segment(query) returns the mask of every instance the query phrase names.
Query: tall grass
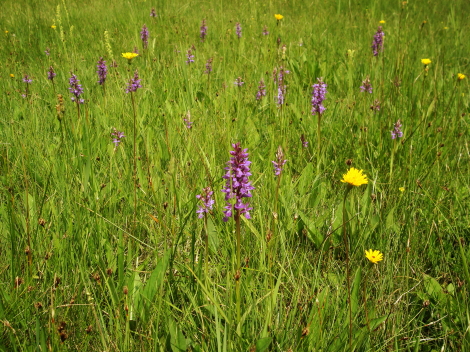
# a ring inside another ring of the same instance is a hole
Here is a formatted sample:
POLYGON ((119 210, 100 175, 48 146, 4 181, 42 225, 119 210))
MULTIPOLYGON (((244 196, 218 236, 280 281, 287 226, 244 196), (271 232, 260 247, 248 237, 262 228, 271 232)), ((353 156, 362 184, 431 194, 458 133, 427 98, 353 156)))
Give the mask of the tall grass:
POLYGON ((468 79, 457 80, 457 73, 469 74, 468 2, 300 1, 157 1, 7 1, 2 2, 0 59, 0 180, 0 318, 1 322, 0 349, 7 351, 69 350, 100 351, 418 351, 469 349, 469 198, 468 79), (237 261, 236 222, 223 222, 223 177, 232 142, 248 149, 253 183, 251 220, 240 216, 241 266, 237 261), (329 88, 318 132, 318 116, 310 115, 312 86, 321 76, 329 88), (345 185, 339 181, 350 166, 365 170, 370 183, 352 189, 344 203, 345 185), (209 185, 215 194, 214 210, 203 219, 197 219, 198 194, 209 185), (79 116, 68 89, 68 79, 74 72, 85 89, 79 116), (285 104, 279 107, 273 70, 287 69, 285 104), (379 24, 385 31, 384 51, 374 58, 370 45, 379 24), (105 90, 97 83, 96 64, 104 56, 109 70, 105 90), (272 162, 280 145, 287 160, 280 177, 274 176, 272 162), (124 90, 137 68, 143 87, 130 97, 124 90), (374 266, 366 260, 364 250, 381 250, 385 259, 374 266), (145 23, 150 31, 149 47, 144 51, 139 33, 145 23), (403 125, 403 138, 392 140, 390 132, 399 118, 403 125), (115 128, 126 135, 116 149, 110 135, 115 128), (255 100, 259 80, 266 82, 266 98, 255 100), (374 88, 372 95, 358 88, 368 75, 374 88), (136 49, 140 52, 129 66, 121 54, 136 49), (198 36, 203 18, 209 27, 204 43, 198 36), (52 85, 46 74, 51 65, 57 74, 52 85), (188 48, 195 56, 195 63, 185 64, 188 48), (237 21, 244 29, 241 39, 234 34, 237 21), (203 72, 210 57, 214 70, 208 75, 203 72), (420 60, 425 57, 432 61, 426 72, 420 60), (21 80, 26 73, 34 80, 28 86, 21 80), (233 85, 238 76, 246 83, 240 87, 233 85), (193 125, 187 129, 184 119, 190 116, 193 125), (273 14, 285 16, 278 24, 273 14), (148 16, 154 6, 158 17, 148 16), (266 24, 270 35, 261 34, 266 24), (310 143, 302 146, 301 135, 310 143))

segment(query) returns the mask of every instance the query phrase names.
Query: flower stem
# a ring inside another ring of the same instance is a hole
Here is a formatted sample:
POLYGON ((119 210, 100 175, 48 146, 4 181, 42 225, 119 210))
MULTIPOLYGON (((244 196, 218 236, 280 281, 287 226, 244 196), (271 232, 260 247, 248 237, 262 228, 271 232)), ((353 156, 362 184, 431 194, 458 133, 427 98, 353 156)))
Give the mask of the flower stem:
POLYGON ((136 115, 135 100, 133 92, 132 91, 130 92, 133 110, 133 170, 134 194, 134 202, 133 223, 132 227, 133 229, 132 233, 134 237, 135 235, 136 219, 137 197, 137 191, 136 193, 137 185, 137 178, 136 155, 136 115))
POLYGON ((344 195, 343 202, 343 239, 345 248, 346 262, 346 266, 347 288, 348 294, 349 316, 349 346, 351 351, 352 343, 352 308, 351 299, 350 278, 350 274, 349 251, 349 242, 347 233, 346 228, 347 219, 346 204, 346 199, 349 192, 352 188, 352 186, 348 184, 344 195))

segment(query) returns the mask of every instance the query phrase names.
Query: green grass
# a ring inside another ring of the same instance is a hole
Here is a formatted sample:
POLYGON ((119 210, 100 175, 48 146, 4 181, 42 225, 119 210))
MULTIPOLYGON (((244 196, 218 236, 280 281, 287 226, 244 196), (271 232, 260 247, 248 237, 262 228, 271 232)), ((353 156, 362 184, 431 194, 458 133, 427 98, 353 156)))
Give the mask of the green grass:
POLYGON ((457 73, 469 74, 469 2, 381 1, 156 1, 4 1, 0 15, 0 109, 0 321, 0 350, 9 351, 422 351, 470 350, 469 267, 470 218, 468 214, 470 178, 468 78, 458 82, 457 73), (241 267, 237 266, 236 221, 223 222, 225 168, 233 142, 248 148, 254 191, 250 200, 252 220, 241 218, 241 267), (322 117, 320 150, 317 146, 317 117, 310 114, 312 87, 320 76, 329 86, 322 117), (368 174, 369 184, 352 189, 342 207, 346 185, 340 181, 349 168, 346 162, 368 174), (198 196, 207 185, 214 191, 215 207, 204 219, 197 219, 198 196), (288 69, 285 105, 277 106, 273 70, 288 69), (79 116, 68 89, 71 71, 85 88, 79 116), (143 86, 135 94, 136 134, 131 96, 124 89, 137 69, 143 86), (374 58, 370 45, 381 19, 385 35, 384 51, 374 58), (96 64, 101 56, 107 61, 109 71, 104 90, 97 82, 96 64), (280 178, 274 176, 272 162, 280 145, 287 160, 280 178), (384 252, 384 260, 373 266, 363 255, 368 248, 384 252), (150 30, 149 49, 143 50, 139 32, 145 23, 150 30), (403 125, 404 138, 391 140, 390 132, 399 118, 403 125), (110 136, 114 128, 127 135, 116 150, 110 136), (141 54, 129 65, 120 53, 133 51, 136 46, 141 54), (260 79, 265 81, 267 94, 260 102, 255 99, 260 79), (359 88, 368 75, 374 89, 372 94, 361 92, 359 88), (198 37, 202 19, 207 20, 208 34, 204 43, 198 37), (186 65, 186 53, 194 44, 195 63, 186 65), (213 58, 213 73, 204 75, 206 60, 213 58), (52 85, 46 75, 51 65, 57 74, 52 85), (234 32, 237 21, 244 28, 240 40, 234 32), (433 60, 426 73, 421 62, 424 57, 433 60), (186 129, 183 119, 189 114, 194 127, 186 129), (34 80, 28 87, 21 79, 26 73, 34 80), (238 76, 245 82, 241 88, 233 85, 238 76), (350 246, 346 257, 343 230, 350 246), (277 12, 285 17, 277 24, 274 16, 277 12), (237 300, 236 270, 241 296, 237 300), (301 135, 309 142, 307 149, 302 146, 301 135), (56 106, 62 104, 64 112, 58 116, 56 106), (379 100, 380 111, 369 108, 379 100), (350 310, 352 314, 351 342, 349 336, 350 310), (148 16, 154 6, 159 17, 148 16), (261 35, 265 24, 271 34, 261 35), (351 270, 348 291, 347 264, 351 270), (209 253, 205 256, 205 234, 209 253))

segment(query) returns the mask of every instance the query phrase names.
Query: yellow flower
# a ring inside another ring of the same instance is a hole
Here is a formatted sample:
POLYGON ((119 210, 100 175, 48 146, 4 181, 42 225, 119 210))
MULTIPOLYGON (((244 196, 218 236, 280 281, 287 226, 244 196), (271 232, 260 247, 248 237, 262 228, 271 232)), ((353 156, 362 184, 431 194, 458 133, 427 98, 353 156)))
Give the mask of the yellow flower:
POLYGON ((466 77, 467 76, 461 73, 459 73, 458 72, 457 77, 459 81, 465 79, 466 77))
POLYGON ((10 77, 13 78, 16 76, 14 74, 10 74, 10 77))
POLYGON ((384 20, 380 20, 379 22, 380 24, 384 24, 387 22, 384 20))
POLYGON ((283 19, 284 16, 280 14, 275 14, 274 16, 278 21, 282 19, 283 19))
POLYGON ((52 30, 53 29, 56 29, 56 25, 51 25, 52 30))
POLYGON ((445 30, 446 30, 450 29, 447 27, 442 28, 445 30))
POLYGON ((399 187, 399 191, 402 192, 406 191, 405 190, 405 188, 403 187, 399 187))
POLYGON ((375 264, 379 263, 378 262, 383 260, 383 255, 380 251, 376 250, 369 249, 369 251, 366 250, 365 253, 366 258, 372 263, 375 264))
POLYGON ((10 32, 7 30, 5 30, 5 34, 8 34, 10 32))
POLYGON ((422 64, 426 66, 430 64, 432 61, 429 59, 421 59, 422 64))
POLYGON ((127 53, 122 53, 122 57, 123 57, 129 60, 129 61, 138 56, 138 54, 137 53, 125 52, 127 53))
POLYGON ((350 185, 354 186, 358 186, 369 183, 368 182, 367 177, 368 176, 362 173, 363 170, 358 170, 353 167, 349 169, 347 173, 343 175, 343 180, 342 178, 341 182, 350 184, 350 185))

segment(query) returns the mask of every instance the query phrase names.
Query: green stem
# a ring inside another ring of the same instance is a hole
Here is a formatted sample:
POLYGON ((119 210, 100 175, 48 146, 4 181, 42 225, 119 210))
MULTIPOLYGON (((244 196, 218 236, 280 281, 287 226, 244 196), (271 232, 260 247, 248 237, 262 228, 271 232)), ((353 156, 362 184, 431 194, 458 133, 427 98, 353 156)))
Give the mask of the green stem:
POLYGON ((241 336, 241 329, 240 325, 241 317, 241 300, 240 291, 241 259, 241 254, 240 231, 240 212, 237 208, 235 213, 236 233, 237 244, 236 261, 236 272, 235 276, 236 280, 236 302, 237 324, 237 333, 241 336))
POLYGON ((347 219, 346 204, 346 199, 349 192, 353 186, 348 184, 344 195, 343 202, 343 239, 345 248, 346 260, 346 265, 347 287, 348 294, 349 316, 349 346, 351 351, 352 343, 352 310, 351 299, 350 278, 350 274, 349 251, 349 243, 346 228, 347 219))

